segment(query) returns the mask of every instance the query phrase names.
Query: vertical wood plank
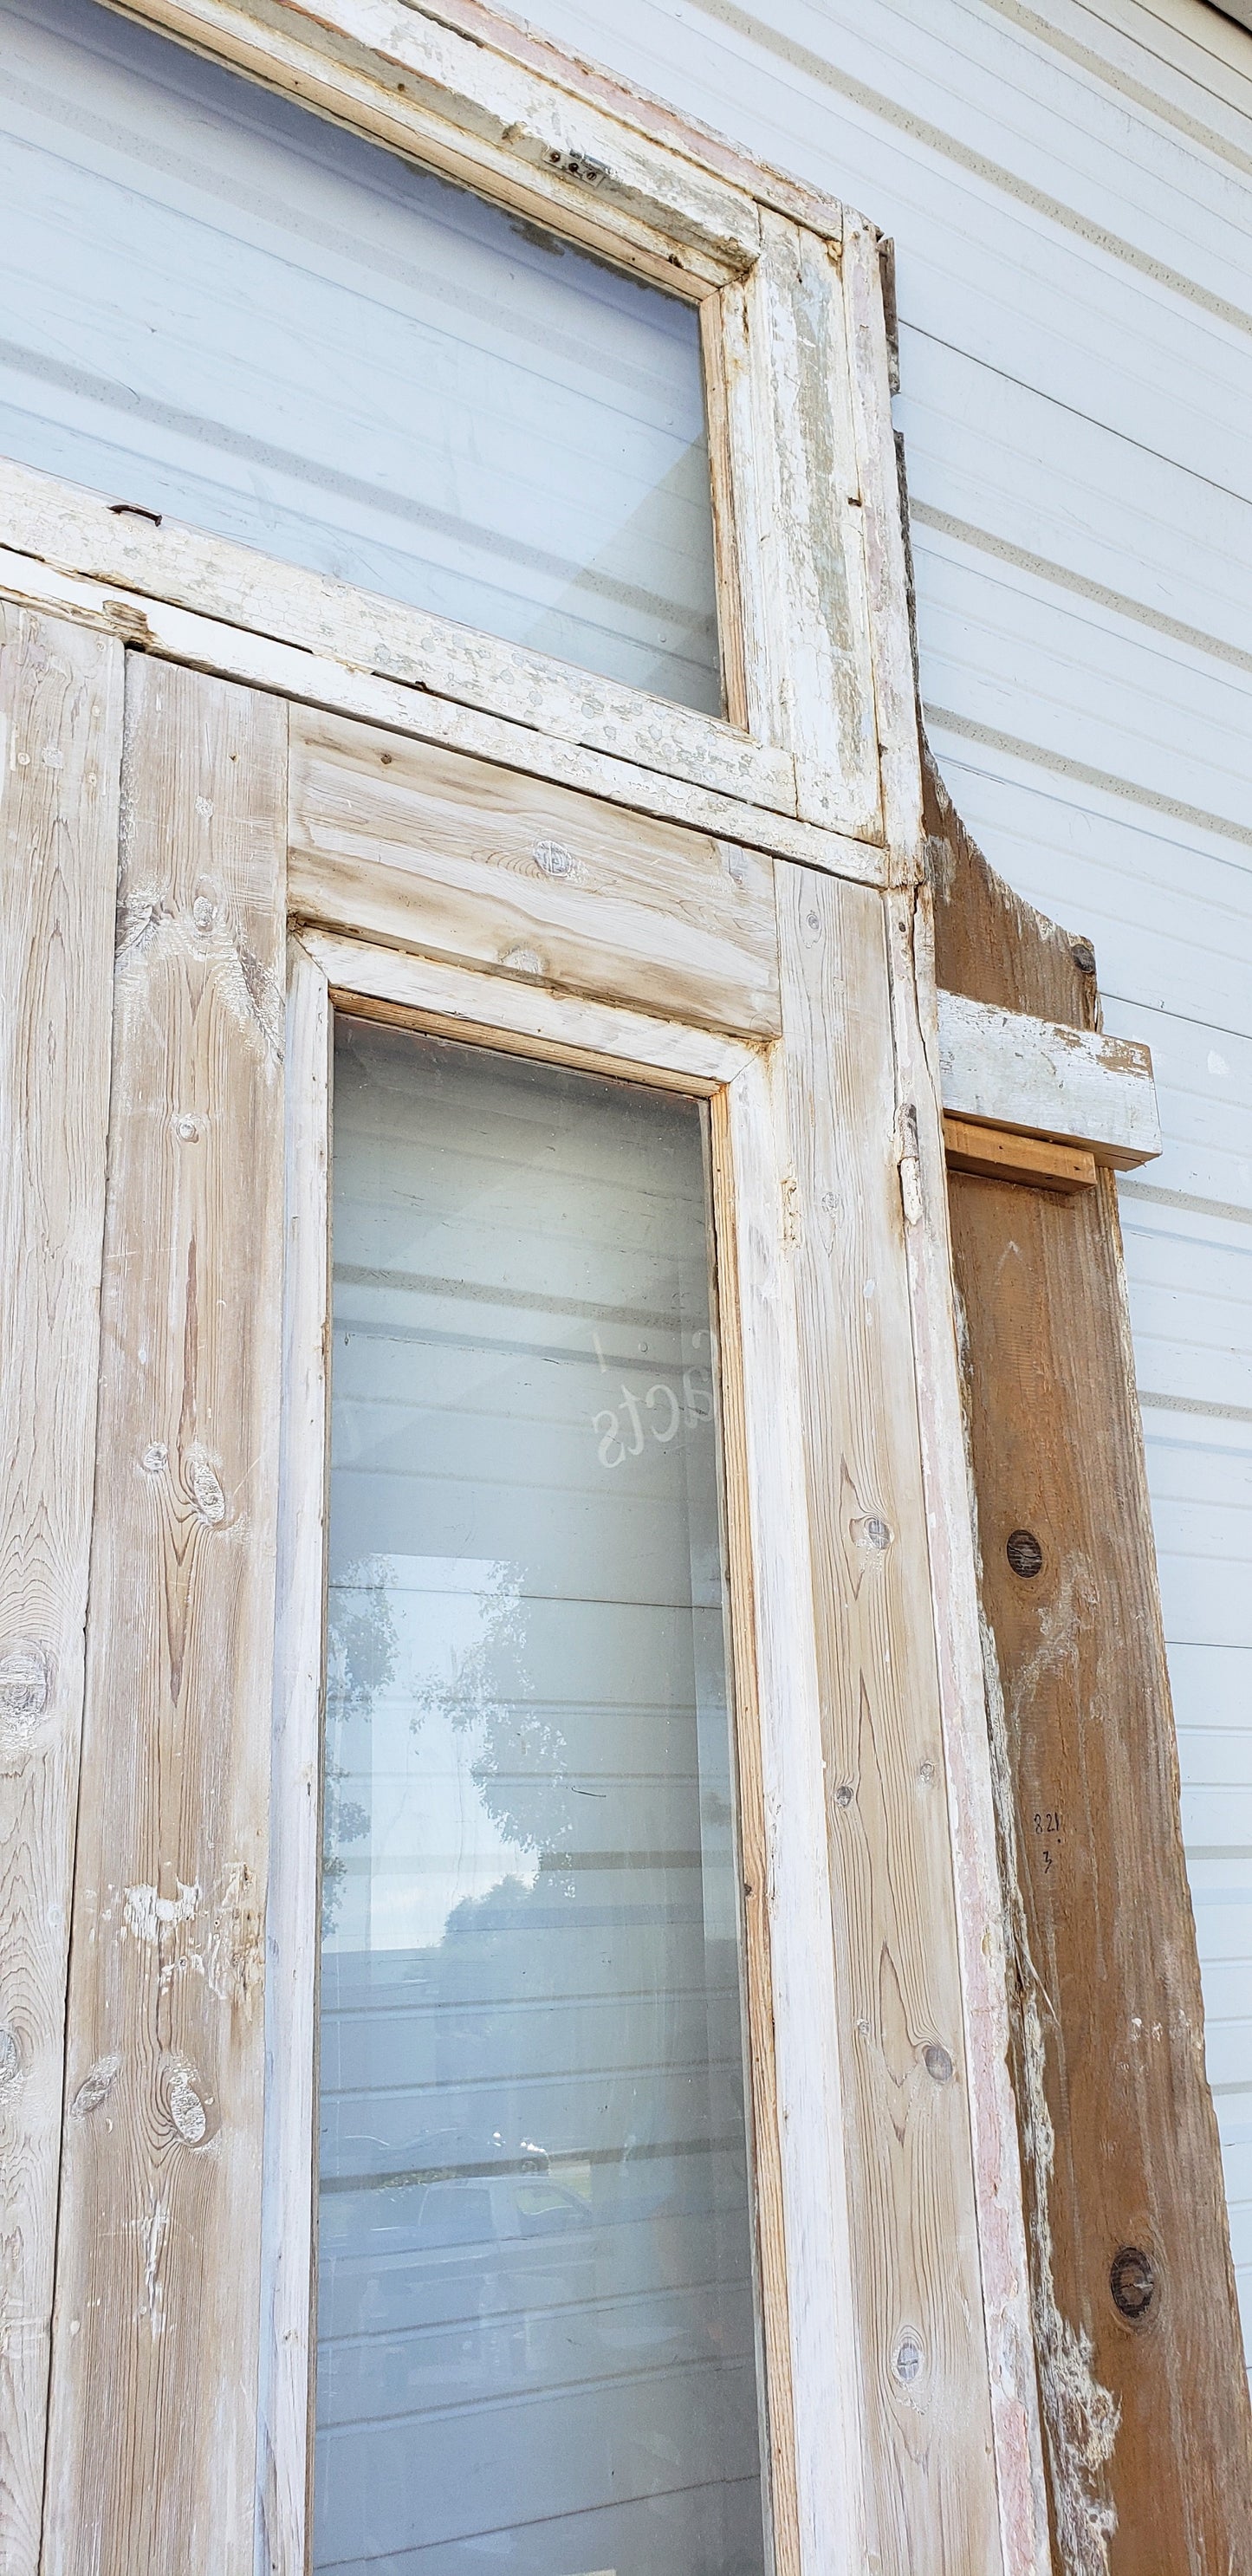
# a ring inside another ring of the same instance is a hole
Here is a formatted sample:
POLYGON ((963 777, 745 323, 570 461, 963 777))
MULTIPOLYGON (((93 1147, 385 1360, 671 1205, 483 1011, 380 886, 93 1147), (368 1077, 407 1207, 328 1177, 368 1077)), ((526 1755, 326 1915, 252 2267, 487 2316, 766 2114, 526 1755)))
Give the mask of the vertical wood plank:
POLYGON ((761 254, 747 284, 725 296, 725 419, 731 445, 745 643, 744 678, 749 725, 755 739, 784 747, 794 757, 798 816, 871 841, 882 837, 882 818, 873 665, 858 461, 853 428, 846 319, 838 263, 828 243, 763 208, 761 254))
POLYGON ((95 1432, 123 684, 122 646, 99 633, 0 604, 0 1278, 0 2292, 0 2564, 9 2576, 33 2576, 39 2554, 64 2055, 64 2010, 80 1734, 95 1432))
MULTIPOLYGON (((955 1270, 966 1319, 966 1383, 987 1637, 987 1701, 997 1773, 1016 2081, 1024 2151, 1034 2312, 1058 2568, 1068 2576, 1211 2576, 1247 2565, 1252 2513, 1252 2443, 1216 2121, 1204 2069, 1202 1994, 1180 1822, 1177 1762, 1113 1177, 1070 1198, 954 1173, 950 1193, 955 1270), (1035 1535, 1042 1559, 1034 1577, 1016 1572, 1006 1545, 1018 1529, 1035 1535)), ((943 985, 978 1000, 1084 1028, 1099 1024, 1091 950, 1020 901, 986 864, 930 773, 930 830, 947 855, 934 915, 943 985)))
POLYGON ((1001 2567, 943 1743, 896 1140, 896 1102, 883 899, 871 892, 790 866, 779 873, 789 1204, 825 1760, 855 2308, 867 2498, 867 2564, 921 2576, 964 2576, 1001 2567))
POLYGON ((841 268, 847 331, 849 391, 869 617, 872 625, 872 695, 879 757, 886 842, 891 853, 891 882, 912 884, 918 875, 922 835, 922 783, 899 468, 891 408, 888 343, 877 232, 863 217, 846 217, 841 268))
POLYGON ((277 1476, 283 1173, 282 1093, 286 711, 279 701, 134 655, 128 667, 96 1496, 87 1632, 87 1680, 73 1929, 45 2562, 46 2576, 239 2575, 252 2566, 263 2058, 262 1987, 277 1476))
MULTIPOLYGON (((750 1967, 769 1952, 775 2103, 757 2114, 757 2129, 778 2134, 786 2300, 772 2309, 771 2443, 775 2493, 792 2510, 802 2576, 819 2576, 863 2564, 862 2442, 855 2357, 844 2149, 845 2113, 837 2040, 829 1859, 826 1844, 819 1681, 815 1655, 795 1320, 786 1234, 775 1066, 748 1068, 713 1104, 714 1176, 723 1324, 728 1509, 738 1725, 750 1730, 760 1767, 761 1875, 749 1874, 750 1842, 744 1848, 750 1967), (785 2319, 789 2349, 779 2356, 777 2338, 785 2319)), ((781 2515, 779 2565, 787 2567, 787 2526, 781 2515)), ((771 2264, 772 2240, 763 2227, 763 2269, 771 2264)), ((756 2050, 754 2108, 765 2068, 756 2050)), ((748 1797, 744 1822, 751 1828, 755 1801, 748 1797)))
POLYGON ((885 898, 898 1106, 897 1140, 917 1375, 917 1395, 945 1748, 983 2297, 1005 2576, 1047 2576, 1051 2555, 1016 2106, 1011 2082, 1006 1940, 996 1834, 995 1789, 985 1721, 976 1543, 971 1518, 949 1236, 932 924, 928 889, 917 888, 885 898))
POLYGON ((266 1938, 266 2095, 258 2457, 257 2576, 305 2576, 309 2524, 314 2248, 322 1727, 328 1511, 328 1370, 331 1296, 329 1150, 332 1017, 325 973, 298 940, 289 940, 286 1029, 285 1267, 272 1772, 272 1846, 266 1938))

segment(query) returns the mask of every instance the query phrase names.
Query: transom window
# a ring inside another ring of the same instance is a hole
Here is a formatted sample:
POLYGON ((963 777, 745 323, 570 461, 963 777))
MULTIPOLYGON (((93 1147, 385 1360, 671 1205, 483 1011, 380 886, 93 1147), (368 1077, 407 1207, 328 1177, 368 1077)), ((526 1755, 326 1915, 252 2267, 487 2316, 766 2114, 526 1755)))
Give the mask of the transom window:
POLYGON ((116 502, 177 519, 708 713, 722 712, 698 308, 87 0, 0 0, 0 198, 6 251, 0 283, 0 453, 103 492, 116 502))

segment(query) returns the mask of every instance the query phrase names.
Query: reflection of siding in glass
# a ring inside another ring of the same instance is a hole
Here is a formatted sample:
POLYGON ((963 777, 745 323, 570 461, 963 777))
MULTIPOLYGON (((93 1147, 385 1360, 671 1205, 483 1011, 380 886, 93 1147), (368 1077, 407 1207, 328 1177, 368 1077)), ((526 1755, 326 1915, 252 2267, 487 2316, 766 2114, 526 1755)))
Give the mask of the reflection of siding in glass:
POLYGON ((757 2375, 701 1109, 675 1097, 341 1020, 335 1090, 335 1247, 326 1914, 323 1943, 316 2569, 459 2576, 498 2566, 520 2576, 763 2576, 757 2375))
POLYGON ((5 250, 0 295, 0 453, 697 708, 720 713, 708 469, 695 309, 602 264, 444 182, 84 0, 0 0, 5 79, 0 107, 0 194, 5 250))

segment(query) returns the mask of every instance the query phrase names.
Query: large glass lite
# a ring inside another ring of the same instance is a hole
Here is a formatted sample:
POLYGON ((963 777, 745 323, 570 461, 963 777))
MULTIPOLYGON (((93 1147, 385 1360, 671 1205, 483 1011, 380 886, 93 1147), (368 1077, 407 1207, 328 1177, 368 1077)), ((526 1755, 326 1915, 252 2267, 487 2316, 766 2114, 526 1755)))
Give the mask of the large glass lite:
POLYGON ((88 0, 0 0, 0 454, 466 624, 716 715, 721 707, 701 362, 695 309, 88 0))
POLYGON ((314 2567, 324 2576, 763 2576, 764 2548, 733 1768, 727 1685, 703 1113, 695 1101, 348 1019, 339 1023, 335 1084, 332 1513, 322 1949, 319 2315, 314 2567))

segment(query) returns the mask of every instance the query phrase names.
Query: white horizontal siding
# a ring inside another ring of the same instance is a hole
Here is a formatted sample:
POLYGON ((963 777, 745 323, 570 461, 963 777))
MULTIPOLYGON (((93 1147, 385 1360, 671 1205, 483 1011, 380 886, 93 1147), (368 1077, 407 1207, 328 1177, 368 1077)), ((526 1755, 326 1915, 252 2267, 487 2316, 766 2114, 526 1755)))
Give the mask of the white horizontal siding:
POLYGON ((1167 1139, 1163 1159, 1123 1185, 1126 1250, 1178 1721, 1186 1833, 1206 1986, 1209 2061, 1225 2146, 1235 2256, 1252 2330, 1252 450, 1252 37, 1195 0, 803 0, 528 1, 533 24, 859 207, 895 235, 921 653, 932 738, 957 805, 996 865, 1023 893, 1096 943, 1109 1027, 1152 1043, 1167 1139))

